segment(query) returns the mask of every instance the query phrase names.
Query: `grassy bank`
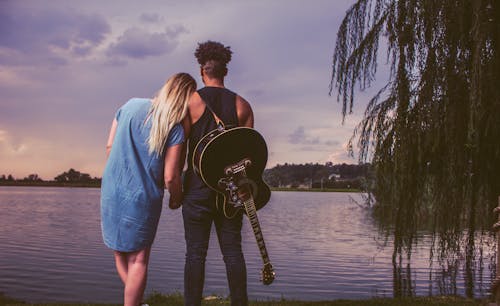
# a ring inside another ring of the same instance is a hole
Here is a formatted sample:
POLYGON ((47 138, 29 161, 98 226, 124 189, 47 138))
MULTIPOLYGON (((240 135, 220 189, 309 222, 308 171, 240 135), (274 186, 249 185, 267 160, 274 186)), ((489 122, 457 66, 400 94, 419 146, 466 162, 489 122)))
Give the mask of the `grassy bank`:
MULTIPOLYGON (((303 301, 282 300, 276 301, 251 301, 249 306, 398 306, 402 305, 407 306, 422 306, 426 305, 437 306, 488 306, 488 300, 479 300, 467 299, 459 297, 446 297, 424 297, 396 299, 388 298, 374 298, 366 300, 349 300, 317 301, 313 302, 303 301)), ((180 294, 166 295, 156 293, 149 296, 145 301, 151 306, 183 306, 183 300, 180 294)), ((9 298, 0 294, 0 305, 28 305, 21 301, 9 298)), ((214 300, 204 301, 202 305, 210 306, 215 305, 230 305, 229 301, 224 299, 212 299, 214 300)), ((65 305, 85 305, 89 306, 96 305, 102 306, 107 305, 120 305, 118 304, 66 304, 68 303, 61 304, 53 303, 51 304, 29 304, 32 305, 46 306, 65 305)))
MULTIPOLYGON (((402 305, 407 306, 421 306, 425 305, 438 306, 487 306, 489 301, 483 300, 479 300, 467 299, 459 297, 419 297, 415 298, 404 298, 400 299, 384 298, 374 298, 366 300, 344 300, 322 301, 304 301, 282 300, 258 301, 250 301, 249 306, 398 306, 402 305)), ((148 298, 147 302, 151 306, 163 305, 170 306, 174 306, 183 305, 183 300, 181 296, 177 295, 166 296, 159 294, 154 294, 148 298)), ((210 301, 204 301, 202 305, 210 306, 215 305, 230 305, 229 300, 212 300, 210 301)))

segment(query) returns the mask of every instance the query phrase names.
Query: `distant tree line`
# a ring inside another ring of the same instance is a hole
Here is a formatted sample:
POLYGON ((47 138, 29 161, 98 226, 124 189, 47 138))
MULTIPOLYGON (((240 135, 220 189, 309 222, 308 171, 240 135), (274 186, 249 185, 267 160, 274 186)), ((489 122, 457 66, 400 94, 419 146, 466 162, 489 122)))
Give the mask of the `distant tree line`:
POLYGON ((0 175, 0 185, 30 185, 53 186, 100 186, 101 179, 96 177, 91 177, 89 174, 80 172, 72 168, 67 171, 60 174, 55 177, 54 176, 54 180, 46 181, 41 178, 38 174, 31 174, 21 179, 14 178, 11 174, 7 175, 0 175))
POLYGON ((44 181, 37 175, 39 174, 31 174, 26 177, 25 177, 22 179, 15 179, 13 175, 9 174, 10 175, 1 175, 0 178, 0 182, 12 182, 21 181, 26 182, 24 181, 33 182, 37 182, 44 181))
MULTIPOLYGON (((272 168, 264 170, 263 178, 269 186, 279 188, 339 188, 366 189, 365 183, 367 175, 370 173, 370 164, 335 164, 328 162, 324 164, 315 163, 297 164, 279 164, 272 168)), ((55 176, 53 180, 44 180, 37 174, 31 174, 21 179, 15 179, 12 174, 4 175, 0 175, 0 185, 26 185, 49 186, 82 186, 99 187, 101 182, 101 178, 91 176, 71 168, 67 171, 55 176)))
POLYGON ((94 182, 98 181, 99 183, 101 179, 96 177, 92 178, 89 174, 85 173, 82 173, 71 168, 71 169, 66 172, 64 172, 54 178, 55 181, 64 183, 65 182, 78 182, 83 183, 94 182))
POLYGON ((370 168, 370 164, 335 164, 328 162, 325 164, 314 163, 298 164, 279 164, 274 167, 264 171, 263 177, 267 184, 272 187, 291 188, 347 188, 364 189, 365 177, 369 174, 370 168))

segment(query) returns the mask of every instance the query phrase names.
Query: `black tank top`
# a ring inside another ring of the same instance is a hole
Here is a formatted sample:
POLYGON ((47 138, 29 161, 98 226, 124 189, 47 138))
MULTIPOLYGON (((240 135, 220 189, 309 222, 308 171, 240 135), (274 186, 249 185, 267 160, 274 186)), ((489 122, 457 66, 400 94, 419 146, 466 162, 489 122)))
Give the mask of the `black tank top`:
POLYGON ((205 87, 197 91, 204 102, 208 105, 199 119, 191 128, 190 136, 188 139, 188 168, 185 175, 184 186, 184 197, 187 199, 208 199, 213 196, 213 192, 203 181, 199 175, 194 172, 192 162, 193 152, 198 142, 211 131, 215 130, 217 127, 214 117, 210 109, 222 120, 225 126, 238 126, 238 119, 236 109, 236 94, 226 88, 212 87, 205 87))

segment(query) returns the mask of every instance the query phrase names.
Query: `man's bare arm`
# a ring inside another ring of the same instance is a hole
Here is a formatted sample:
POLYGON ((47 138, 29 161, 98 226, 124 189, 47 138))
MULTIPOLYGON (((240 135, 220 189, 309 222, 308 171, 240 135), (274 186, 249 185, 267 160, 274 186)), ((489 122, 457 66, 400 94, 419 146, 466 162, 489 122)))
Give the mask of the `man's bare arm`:
POLYGON ((237 96, 236 101, 236 108, 239 124, 239 126, 254 128, 254 118, 252 109, 248 101, 247 101, 243 98, 239 96, 237 96))

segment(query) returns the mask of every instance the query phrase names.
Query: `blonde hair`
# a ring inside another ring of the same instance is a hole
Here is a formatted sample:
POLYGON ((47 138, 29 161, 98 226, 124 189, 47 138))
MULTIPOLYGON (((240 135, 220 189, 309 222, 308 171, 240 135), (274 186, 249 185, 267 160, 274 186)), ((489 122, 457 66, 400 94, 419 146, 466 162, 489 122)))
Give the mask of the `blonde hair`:
POLYGON ((191 75, 184 73, 179 73, 170 77, 152 100, 152 105, 147 119, 152 121, 150 134, 148 139, 149 151, 150 154, 154 152, 159 155, 164 151, 168 135, 174 125, 182 121, 186 115, 189 99, 196 89, 196 82, 191 75))

